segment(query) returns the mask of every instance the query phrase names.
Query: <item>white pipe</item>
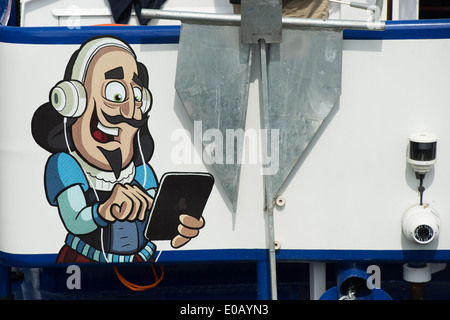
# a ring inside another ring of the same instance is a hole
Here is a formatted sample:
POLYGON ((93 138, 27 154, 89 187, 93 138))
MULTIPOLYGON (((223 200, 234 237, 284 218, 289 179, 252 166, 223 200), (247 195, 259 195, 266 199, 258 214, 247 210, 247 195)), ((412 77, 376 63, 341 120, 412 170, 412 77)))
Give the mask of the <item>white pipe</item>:
POLYGON ((383 10, 384 0, 377 0, 375 5, 379 7, 380 8, 380 12, 384 11, 383 10))
MULTIPOLYGON (((367 10, 370 9, 371 5, 365 3, 357 2, 344 1, 336 0, 329 0, 329 2, 331 2, 341 4, 348 5, 351 7, 367 10)), ((381 12, 383 5, 383 0, 379 1, 378 0, 376 4, 375 4, 380 10, 381 12)))
POLYGON ((370 5, 365 3, 336 0, 329 0, 329 2, 347 5, 351 7, 367 10, 371 10, 374 14, 381 15, 381 13, 383 9, 383 1, 385 0, 377 0, 375 5, 370 5), (378 13, 376 12, 378 9, 378 13))
POLYGON ((417 283, 423 283, 428 282, 432 279, 432 274, 443 270, 447 267, 445 263, 427 263, 420 267, 416 267, 406 263, 403 266, 403 279, 408 282, 417 283))

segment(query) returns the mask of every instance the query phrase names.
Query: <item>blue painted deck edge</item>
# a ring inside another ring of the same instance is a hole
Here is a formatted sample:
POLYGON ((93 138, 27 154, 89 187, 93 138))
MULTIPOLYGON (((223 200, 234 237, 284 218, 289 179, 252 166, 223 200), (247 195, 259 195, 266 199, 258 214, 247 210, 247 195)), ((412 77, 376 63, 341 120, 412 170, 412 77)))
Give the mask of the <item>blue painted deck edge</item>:
POLYGON ((413 262, 442 262, 450 260, 450 250, 299 250, 280 250, 277 254, 277 261, 290 261, 321 262, 352 262, 356 261, 375 262, 381 263, 383 262, 390 263, 413 262))
MULTIPOLYGON (((419 262, 444 262, 450 260, 450 250, 281 250, 277 252, 276 257, 278 262, 324 262, 343 263, 356 261, 369 263, 373 262, 384 263, 419 262)), ((223 262, 253 262, 266 261, 268 258, 268 250, 264 249, 219 249, 213 250, 187 250, 163 251, 159 258, 158 263, 165 263, 206 262, 206 263, 223 262)), ((10 266, 19 267, 55 267, 61 265, 55 264, 57 254, 17 254, 0 252, 0 263, 10 266)))
POLYGON ((0 26, 0 42, 27 44, 59 44, 63 45, 72 44, 81 44, 92 37, 102 35, 114 35, 121 38, 131 44, 158 44, 179 43, 180 26, 103 26, 81 27, 78 29, 70 29, 66 27, 10 27, 0 26))
POLYGON ((365 40, 384 40, 429 39, 450 39, 450 19, 442 19, 438 20, 418 20, 386 21, 385 31, 351 30, 344 30, 344 39, 350 40, 354 39, 365 40))
MULTIPOLYGON (((158 251, 154 256, 159 257, 158 262, 163 263, 196 262, 210 262, 239 261, 262 261, 267 259, 267 250, 263 249, 219 249, 215 250, 189 250, 163 251, 160 256, 158 251)), ((20 267, 54 267, 60 265, 55 263, 57 254, 19 254, 0 252, 0 263, 11 266, 20 267)))
MULTIPOLYGON (((180 26, 95 26, 83 27, 72 29, 65 27, 20 27, 0 26, 0 42, 28 44, 80 44, 91 37, 101 35, 114 35, 121 38, 131 44, 151 44, 178 43, 180 35, 180 26)), ((423 20, 401 21, 386 21, 386 27, 384 31, 359 30, 344 30, 343 35, 345 40, 384 40, 407 39, 450 39, 450 19, 444 19, 440 20, 423 20)))

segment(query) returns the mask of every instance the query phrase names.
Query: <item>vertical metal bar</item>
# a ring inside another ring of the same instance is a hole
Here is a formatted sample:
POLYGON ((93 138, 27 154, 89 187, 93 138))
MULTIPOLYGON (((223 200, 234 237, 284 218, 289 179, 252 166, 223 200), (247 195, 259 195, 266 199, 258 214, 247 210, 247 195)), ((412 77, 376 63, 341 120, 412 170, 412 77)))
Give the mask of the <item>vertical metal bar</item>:
POLYGON ((310 300, 319 300, 322 295, 326 290, 326 263, 317 262, 313 262, 309 264, 310 271, 309 269, 310 287, 310 300))
MULTIPOLYGON (((270 271, 271 287, 271 292, 272 300, 277 300, 277 289, 276 268, 275 245, 274 230, 273 207, 273 200, 267 190, 271 190, 273 188, 267 188, 267 184, 272 182, 265 176, 264 183, 266 184, 265 205, 265 209, 267 217, 267 233, 269 252, 270 271)), ((262 108, 264 123, 268 123, 267 118, 269 114, 268 82, 267 65, 267 49, 265 40, 261 38, 260 42, 261 78, 262 108)), ((265 140, 265 148, 268 149, 268 144, 265 140)))
POLYGON ((269 249, 269 255, 270 269, 271 291, 271 295, 273 301, 278 299, 277 291, 277 287, 276 264, 275 245, 274 230, 274 226, 273 207, 267 209, 268 221, 268 227, 269 249))
MULTIPOLYGON (((264 39, 259 39, 260 55, 260 61, 261 83, 261 96, 262 100, 260 104, 262 108, 261 112, 263 121, 262 125, 264 129, 268 129, 266 127, 269 122, 269 102, 268 89, 269 91, 268 82, 268 75, 267 66, 268 62, 267 57, 266 43, 264 39)), ((267 184, 271 184, 271 180, 264 176, 264 182, 266 185, 265 189, 266 193, 265 194, 266 207, 272 207, 272 199, 268 198, 272 196, 266 192, 272 188, 267 188, 267 184)), ((263 137, 263 146, 264 150, 268 150, 268 145, 269 137, 263 137)))

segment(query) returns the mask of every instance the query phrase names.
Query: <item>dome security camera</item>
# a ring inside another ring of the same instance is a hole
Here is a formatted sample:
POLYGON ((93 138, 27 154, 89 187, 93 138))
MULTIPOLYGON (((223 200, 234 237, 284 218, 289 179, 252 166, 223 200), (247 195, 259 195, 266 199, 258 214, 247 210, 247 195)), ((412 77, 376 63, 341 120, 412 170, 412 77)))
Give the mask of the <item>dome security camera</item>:
POLYGON ((428 205, 419 205, 413 207, 406 211, 403 217, 402 222, 402 229, 405 236, 410 240, 418 244, 424 245, 429 243, 438 237, 440 229, 440 219, 438 213, 432 208, 428 205))

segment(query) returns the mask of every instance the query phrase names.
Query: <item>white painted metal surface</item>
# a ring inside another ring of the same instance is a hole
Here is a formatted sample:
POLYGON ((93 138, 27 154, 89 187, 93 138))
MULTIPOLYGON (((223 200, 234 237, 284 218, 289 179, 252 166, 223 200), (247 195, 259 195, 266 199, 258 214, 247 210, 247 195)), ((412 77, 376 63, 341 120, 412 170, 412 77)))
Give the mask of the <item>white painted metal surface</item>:
MULTIPOLYGON (((449 113, 446 81, 450 65, 445 55, 450 48, 450 40, 345 40, 343 55, 343 83, 341 99, 298 164, 283 193, 286 203, 282 209, 275 211, 275 237, 282 245, 281 249, 386 250, 419 249, 450 249, 450 234, 447 229, 450 201, 448 197, 450 168, 450 150, 448 126, 449 113), (437 164, 425 179, 426 189, 424 199, 440 212, 442 228, 439 238, 426 246, 417 245, 404 238, 401 231, 401 219, 404 212, 418 201, 417 182, 405 158, 409 134, 416 131, 432 131, 439 136, 437 164)), ((60 247, 66 234, 56 209, 46 202, 43 185, 43 169, 48 156, 33 140, 30 133, 31 116, 36 108, 48 99, 48 91, 61 77, 68 58, 77 47, 72 45, 34 45, 1 43, 0 48, 2 71, 0 75, 2 102, 0 110, 0 174, 2 178, 0 212, 0 251, 12 253, 55 253, 60 247)), ((183 141, 182 133, 191 138, 193 128, 173 88, 178 45, 134 45, 138 58, 146 64, 150 72, 150 85, 155 101, 149 125, 157 146, 151 163, 159 177, 167 171, 202 171, 211 169, 195 160, 193 153, 191 163, 179 163, 174 153, 183 141)), ((266 248, 261 165, 247 161, 243 163, 237 212, 233 214, 218 182, 205 211, 207 226, 185 249, 266 248)), ((259 86, 255 69, 251 79, 246 130, 259 130, 259 86)), ((159 243, 158 249, 171 250, 167 244, 159 243)))
POLYGON ((364 250, 449 249, 449 234, 444 231, 450 206, 449 199, 446 195, 450 187, 448 179, 449 169, 447 165, 449 157, 447 121, 449 114, 445 77, 450 68, 444 57, 450 40, 419 40, 407 41, 390 40, 386 41, 345 41, 343 60, 343 85, 340 103, 314 144, 310 145, 310 152, 301 162, 294 177, 287 187, 284 194, 287 203, 283 211, 276 214, 276 233, 284 248, 295 248, 299 246, 310 249, 359 249, 364 250), (435 132, 441 138, 436 166, 425 179, 425 201, 442 213, 442 231, 440 240, 421 247, 406 240, 400 232, 401 219, 404 212, 418 201, 417 187, 418 181, 406 160, 406 151, 409 133, 422 130, 435 132), (298 233, 284 233, 283 229, 293 225, 297 226, 298 233))

